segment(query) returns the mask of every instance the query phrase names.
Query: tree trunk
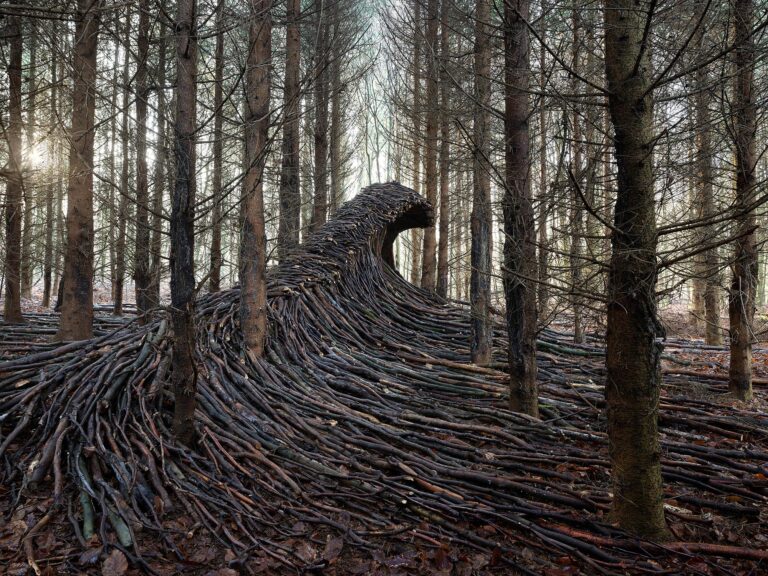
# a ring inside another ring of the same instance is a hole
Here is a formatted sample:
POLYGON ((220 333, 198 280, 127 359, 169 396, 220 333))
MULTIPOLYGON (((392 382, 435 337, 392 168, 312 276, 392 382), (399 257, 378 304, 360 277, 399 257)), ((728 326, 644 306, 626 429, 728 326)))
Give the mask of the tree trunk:
MULTIPOLYGON (((542 94, 539 106, 539 131, 540 143, 538 203, 538 255, 537 270, 539 283, 537 287, 537 305, 538 313, 542 316, 546 316, 548 311, 549 290, 548 290, 549 274, 548 270, 549 250, 547 224, 550 201, 548 191, 547 156, 549 145, 547 138, 547 110, 545 94, 547 80, 546 59, 546 25, 542 17, 541 39, 539 59, 540 63, 540 77, 539 88, 542 94)), ((543 6, 542 11, 547 7, 543 6)))
MULTIPOLYGON (((413 68, 413 102, 412 111, 413 131, 411 136, 412 146, 412 176, 413 190, 417 193, 421 193, 421 131, 422 127, 421 116, 421 45, 422 39, 421 16, 421 0, 414 0, 414 19, 413 23, 414 37, 413 68)), ((413 228, 411 232, 411 261, 410 280, 412 284, 418 284, 420 279, 419 275, 421 256, 421 247, 419 229, 413 228)))
MULTIPOLYGON (((56 179, 56 202, 55 206, 56 234, 56 242, 57 246, 54 257, 54 279, 52 290, 57 296, 55 307, 56 312, 60 311, 63 300, 61 296, 63 285, 62 279, 63 275, 63 260, 66 249, 66 226, 63 208, 64 196, 64 180, 62 172, 63 162, 65 151, 62 135, 63 130, 60 127, 57 132, 60 137, 56 139, 57 158, 59 173, 56 179)), ((60 79, 66 77, 65 66, 63 59, 59 59, 58 72, 57 77, 60 79)), ((64 102, 62 97, 59 102, 64 102)))
MULTIPOLYGON (((314 182, 314 158, 310 153, 299 156, 299 171, 301 175, 300 184, 301 203, 300 218, 302 224, 301 238, 305 241, 311 229, 311 223, 313 210, 314 182)), ((303 102, 302 127, 303 140, 307 143, 312 142, 314 145, 314 129, 316 113, 314 101, 314 90, 307 90, 304 94, 303 102)))
MULTIPOLYGON (((52 292, 57 294, 54 311, 59 312, 63 301, 63 260, 66 249, 66 230, 65 219, 63 210, 64 188, 64 178, 60 173, 56 180, 56 197, 54 210, 56 227, 56 248, 54 254, 54 280, 52 286, 52 292)), ((56 153, 57 165, 61 171, 63 165, 64 151, 64 145, 61 139, 58 139, 56 143, 57 155, 56 153)), ((59 78, 64 76, 63 65, 59 69, 59 78)))
POLYGON ((213 156, 212 191, 212 230, 210 258, 209 292, 216 292, 220 290, 222 257, 221 249, 222 213, 221 205, 223 200, 222 195, 223 134, 223 83, 224 61, 224 24, 223 20, 224 2, 220 2, 216 9, 216 36, 214 72, 214 129, 212 150, 213 156))
MULTIPOLYGON (((426 62, 427 102, 425 152, 425 177, 426 199, 434 207, 437 203, 437 143, 438 121, 438 84, 436 58, 438 51, 437 39, 438 21, 438 0, 428 0, 426 32, 426 62)), ((435 290, 436 274, 436 234, 435 225, 424 228, 423 235, 422 264, 421 287, 430 290, 435 290)))
MULTIPOLYGON (((584 195, 587 203, 596 213, 598 209, 597 194, 598 169, 600 162, 601 146, 596 143, 600 118, 600 107, 594 106, 586 106, 586 112, 584 116, 584 147, 586 154, 584 184, 584 195)), ((584 264, 586 275, 584 283, 584 290, 593 293, 604 293, 604 286, 598 283, 602 275, 600 269, 594 262, 601 260, 600 231, 599 221, 587 210, 583 219, 583 224, 585 233, 584 246, 588 260, 584 264)), ((587 21, 585 26, 586 70, 590 73, 599 68, 599 61, 597 55, 601 47, 596 40, 595 31, 597 24, 593 14, 586 14, 587 21)), ((601 97, 593 87, 587 87, 587 93, 590 99, 596 101, 601 97)))
POLYGON ((756 217, 754 210, 745 210, 754 202, 756 186, 756 148, 757 112, 754 91, 755 46, 752 34, 754 15, 753 0, 735 0, 733 15, 737 46, 735 55, 736 73, 733 116, 734 120, 736 164, 736 207, 741 213, 737 221, 737 231, 739 236, 735 242, 733 276, 729 298, 730 344, 729 390, 737 399, 746 400, 752 399, 752 346, 756 288, 758 279, 756 217))
MULTIPOLYGON (((109 121, 109 150, 106 161, 109 180, 106 184, 107 192, 107 207, 106 214, 108 230, 107 236, 109 259, 110 282, 112 301, 115 301, 115 291, 116 261, 115 254, 117 218, 117 212, 115 207, 116 173, 115 152, 116 148, 118 105, 118 91, 120 72, 120 66, 115 65, 112 74, 109 121)), ((115 11, 113 25, 116 32, 115 36, 120 36, 120 29, 119 14, 115 11)), ((118 59, 118 43, 115 39, 114 48, 116 62, 118 59)))
POLYGON ((445 2, 442 7, 440 41, 440 103, 439 112, 440 134, 439 171, 440 194, 439 215, 439 229, 437 279, 437 294, 445 299, 448 294, 449 275, 448 264, 449 224, 450 179, 450 151, 449 80, 447 65, 449 54, 449 41, 448 8, 445 2))
POLYGON ((490 75, 491 71, 490 20, 489 0, 478 0, 475 20, 474 77, 475 86, 474 103, 473 158, 473 199, 471 219, 471 278, 470 282, 471 326, 471 356, 474 363, 484 365, 491 361, 492 328, 490 317, 490 279, 492 258, 492 222, 489 163, 490 145, 489 111, 491 102, 490 75))
MULTIPOLYGON (((42 306, 46 308, 50 307, 52 288, 53 251, 54 233, 56 216, 54 212, 54 202, 55 190, 53 181, 46 183, 45 212, 45 234, 43 280, 43 295, 42 306)), ((58 104, 58 79, 56 59, 51 58, 51 85, 50 114, 52 119, 57 119, 59 115, 58 104)), ((56 139, 48 139, 48 152, 52 160, 52 165, 58 169, 61 161, 58 154, 56 139)), ((54 27, 51 43, 54 52, 58 50, 58 41, 57 28, 54 27)))
POLYGON ((129 114, 128 109, 130 74, 130 62, 129 58, 131 39, 131 21, 129 12, 124 33, 124 57, 123 61, 121 111, 122 115, 120 132, 121 138, 121 152, 122 158, 120 184, 119 188, 120 194, 118 206, 118 233, 116 241, 115 254, 114 301, 113 314, 117 316, 122 315, 124 291, 126 260, 126 240, 129 203, 129 134, 129 114))
POLYGON ((279 196, 279 216, 277 249, 279 259, 283 260, 299 243, 299 236, 301 224, 300 155, 300 103, 301 99, 300 84, 301 40, 299 22, 301 15, 301 0, 287 0, 287 14, 285 88, 284 94, 285 122, 283 126, 282 155, 279 196))
POLYGON ((451 217, 454 229, 453 238, 451 245, 451 256, 453 263, 451 280, 453 287, 453 297, 458 300, 462 300, 462 288, 464 245, 464 226, 463 203, 463 175, 458 168, 458 157, 455 165, 457 168, 454 172, 454 187, 455 185, 454 198, 451 210, 451 217))
POLYGON ((194 230, 195 172, 196 89, 197 55, 196 0, 178 0, 175 26, 177 46, 176 69, 177 67, 175 122, 175 165, 176 169, 171 218, 171 294, 172 308, 171 317, 173 329, 172 381, 175 400, 173 428, 176 439, 182 443, 189 444, 195 436, 194 417, 196 403, 197 377, 195 357, 194 294, 195 285, 194 270, 194 230))
POLYGON ((650 57, 643 40, 647 15, 638 9, 635 0, 608 0, 604 9, 606 32, 606 75, 609 93, 608 101, 615 132, 615 156, 618 167, 618 178, 609 280, 607 316, 607 379, 605 389, 608 417, 609 450, 613 480, 613 515, 623 529, 645 538, 664 538, 667 534, 664 516, 658 428, 658 406, 661 381, 660 360, 662 346, 656 339, 663 332, 657 317, 655 289, 657 275, 654 185, 652 168, 653 116, 650 82, 650 57))
POLYGON ((327 220, 328 204, 328 61, 328 27, 325 0, 317 0, 319 6, 317 14, 317 37, 315 73, 317 76, 315 86, 315 116, 314 139, 314 193, 313 212, 311 226, 313 232, 318 230, 327 220))
POLYGON ((333 59, 331 63, 331 114, 330 137, 330 211, 331 215, 335 214, 343 199, 343 166, 342 151, 343 125, 342 102, 341 69, 341 64, 343 57, 343 48, 339 34, 340 26, 338 0, 333 5, 334 20, 333 25, 334 34, 333 59))
POLYGON ((249 37, 250 49, 247 60, 246 80, 245 155, 247 168, 244 181, 244 216, 241 246, 241 286, 240 321, 245 346, 253 357, 260 358, 264 351, 267 328, 266 269, 266 241, 263 196, 263 184, 268 142, 270 85, 271 39, 271 0, 251 0, 251 19, 249 37))
MULTIPOLYGON (((28 180, 23 184, 24 205, 24 219, 22 243, 21 268, 21 296, 30 300, 32 294, 32 288, 34 277, 34 232, 33 228, 37 202, 36 193, 36 184, 28 180)), ((30 30, 29 39, 29 63, 27 77, 28 94, 27 123, 26 129, 27 135, 27 144, 30 150, 35 146, 36 108, 37 94, 36 82, 37 52, 36 21, 30 18, 28 24, 30 30)))
POLYGON ((506 318, 509 342, 510 406, 512 410, 538 417, 538 392, 536 378, 536 289, 533 280, 536 276, 535 224, 530 185, 529 113, 528 90, 530 73, 528 20, 529 16, 529 0, 508 0, 505 4, 505 26, 504 30, 505 50, 505 188, 503 202, 505 241, 504 246, 504 287, 506 303, 506 318))
MULTIPOLYGON (((713 186, 714 174, 712 163, 713 153, 710 111, 709 74, 706 67, 700 67, 696 73, 696 93, 695 97, 696 117, 696 174, 697 178, 696 187, 699 199, 695 213, 700 217, 708 220, 717 216, 714 204, 713 186)), ((717 248, 710 248, 701 255, 698 272, 703 288, 701 296, 706 341, 707 345, 722 345, 722 335, 719 325, 720 309, 719 286, 719 260, 717 248)), ((714 224, 707 224, 702 228, 701 243, 706 245, 717 241, 714 224)), ((699 26, 694 39, 694 50, 696 54, 704 54, 703 44, 705 33, 705 26, 699 26)), ((706 8, 707 2, 699 0, 697 4, 696 17, 700 17, 706 8)))
MULTIPOLYGON (((572 170, 576 183, 572 184, 571 207, 569 218, 569 227, 572 233, 570 237, 569 264, 573 294, 572 299, 573 309, 574 343, 584 343, 582 314, 583 310, 581 299, 577 293, 582 291, 583 243, 584 228, 583 224, 584 216, 583 203, 576 189, 576 185, 584 192, 583 144, 581 111, 578 107, 574 106, 571 113, 573 134, 571 145, 572 170)), ((572 44, 573 56, 572 67, 576 73, 580 73, 581 21, 580 8, 573 8, 572 15, 573 39, 572 44)), ((572 80, 572 92, 576 93, 578 89, 578 79, 574 76, 572 80)))
POLYGON ((5 282, 4 319, 5 323, 18 323, 24 321, 21 310, 20 291, 23 198, 22 200, 22 118, 21 109, 22 57, 23 43, 20 17, 12 15, 9 19, 7 35, 10 39, 10 51, 7 69, 9 85, 9 122, 6 132, 9 154, 8 164, 9 174, 6 185, 5 232, 6 252, 4 276, 5 282))
POLYGON ((160 284, 162 268, 162 234, 163 220, 161 216, 163 205, 166 161, 168 156, 166 142, 166 118, 165 114, 166 102, 164 88, 166 73, 166 48, 165 39, 161 36, 159 44, 158 69, 156 75, 158 88, 157 93, 157 108, 159 112, 157 116, 157 137, 155 154, 156 158, 153 177, 153 200, 152 229, 150 249, 150 275, 151 283, 148 291, 150 307, 157 307, 160 303, 160 284))
POLYGON ((147 112, 149 92, 147 78, 147 62, 149 54, 149 0, 139 0, 139 25, 137 46, 138 54, 136 77, 137 96, 136 101, 136 120, 137 124, 136 145, 136 224, 134 262, 135 296, 139 324, 147 322, 145 315, 152 309, 152 302, 149 293, 151 281, 149 256, 150 242, 149 215, 148 171, 146 155, 147 149, 146 139, 147 135, 147 112))
POLYGON ((94 249, 93 198, 93 154, 96 89, 97 39, 102 0, 78 0, 73 51, 73 94, 77 95, 73 102, 70 139, 69 175, 67 209, 67 237, 64 267, 60 326, 57 336, 62 340, 80 340, 92 337, 93 315, 93 271, 94 249))

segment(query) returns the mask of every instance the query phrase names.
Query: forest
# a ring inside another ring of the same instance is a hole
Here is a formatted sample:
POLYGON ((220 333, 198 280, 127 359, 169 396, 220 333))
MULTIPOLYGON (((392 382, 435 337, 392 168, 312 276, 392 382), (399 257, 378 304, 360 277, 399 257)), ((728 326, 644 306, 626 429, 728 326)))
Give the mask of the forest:
POLYGON ((768 575, 768 213, 768 2, 761 0, 26 0, 0 2, 0 562, 4 575, 123 574, 532 575, 768 575))

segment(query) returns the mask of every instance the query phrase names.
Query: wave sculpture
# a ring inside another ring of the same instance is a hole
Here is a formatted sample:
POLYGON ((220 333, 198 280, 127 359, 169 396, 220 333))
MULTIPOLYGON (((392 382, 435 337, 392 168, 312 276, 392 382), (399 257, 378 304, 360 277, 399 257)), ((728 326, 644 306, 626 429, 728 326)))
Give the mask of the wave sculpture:
MULTIPOLYGON (((510 412, 507 406, 503 323, 498 317, 495 363, 486 368, 469 363, 469 310, 463 303, 447 302, 405 281, 394 269, 393 240, 405 229, 433 225, 432 207, 415 192, 394 182, 367 188, 269 274, 269 334, 265 357, 254 362, 243 353, 240 343, 237 288, 200 297, 197 303, 198 440, 193 450, 175 445, 169 428, 173 399, 168 388, 171 351, 166 319, 160 314, 145 327, 127 326, 89 340, 0 363, 0 480, 9 518, 5 543, 16 541, 23 561, 37 570, 46 562, 34 541, 52 526, 90 550, 99 542, 120 549, 136 567, 158 571, 158 562, 190 562, 191 538, 228 551, 221 561, 248 571, 362 573, 377 566, 413 573, 518 573, 525 574, 685 572, 703 557, 710 574, 766 559, 765 547, 748 548, 719 544, 700 510, 709 510, 730 522, 745 517, 755 522, 766 509, 766 484, 756 480, 768 461, 765 415, 686 398, 685 391, 666 390, 662 401, 663 463, 673 521, 694 517, 701 529, 695 541, 657 544, 632 540, 609 523, 610 483, 603 417, 601 347, 563 345, 564 337, 546 330, 540 342, 541 421, 510 412), (723 409, 740 417, 723 422, 723 409)), ((82 570, 83 555, 59 563, 82 570)))

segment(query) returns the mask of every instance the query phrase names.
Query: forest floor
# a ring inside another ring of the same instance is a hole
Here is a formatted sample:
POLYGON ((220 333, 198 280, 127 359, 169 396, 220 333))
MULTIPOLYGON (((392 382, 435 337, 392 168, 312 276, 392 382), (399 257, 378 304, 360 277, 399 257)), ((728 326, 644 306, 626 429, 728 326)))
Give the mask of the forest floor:
MULTIPOLYGON (((690 337, 692 330, 684 314, 665 315, 669 332, 663 364, 665 375, 660 418, 665 457, 666 509, 674 546, 632 541, 611 530, 607 514, 610 488, 606 458, 601 381, 601 341, 591 337, 587 345, 573 345, 567 332, 547 330, 539 344, 544 431, 520 422, 496 421, 490 414, 478 414, 482 427, 466 431, 467 419, 424 420, 421 426, 446 447, 479 452, 486 463, 467 462, 465 478, 457 477, 443 485, 437 484, 412 463, 394 475, 404 495, 414 480, 431 495, 446 493, 447 510, 456 509, 455 526, 447 528, 443 513, 402 515, 381 502, 382 528, 363 530, 355 514, 366 507, 346 508, 332 495, 326 523, 294 512, 285 514, 286 528, 261 534, 269 541, 277 538, 290 563, 261 547, 243 555, 192 514, 178 509, 163 515, 162 528, 170 536, 176 553, 152 530, 136 530, 133 550, 140 550, 141 562, 120 547, 114 534, 97 533, 86 541, 72 531, 81 520, 73 497, 66 512, 25 541, 30 529, 52 508, 54 483, 48 478, 19 507, 17 486, 0 485, 0 516, 8 521, 0 531, 0 563, 9 575, 31 573, 30 556, 43 574, 86 572, 111 576, 149 571, 161 574, 189 573, 228 576, 242 573, 409 574, 451 575, 529 573, 551 575, 613 573, 722 574, 768 574, 768 349, 759 346, 754 353, 755 399, 748 404, 731 400, 726 396, 727 349, 708 347, 690 337), (494 516, 462 518, 463 500, 477 499, 482 493, 481 502, 499 504, 494 516), (537 525, 538 529, 510 526, 504 512, 537 525), (504 462, 494 483, 483 476, 493 462, 504 462), (514 506, 497 496, 495 490, 514 493, 514 506), (467 492, 466 481, 480 492, 467 492)), ((466 391, 487 392, 474 400, 476 409, 505 411, 503 362, 499 359, 491 369, 476 369, 414 349, 399 351, 404 368, 436 370, 437 379, 467 386, 466 391)), ((0 361, 51 350, 57 315, 27 307, 29 325, 0 329, 0 361)), ((422 392, 435 404, 431 416, 464 400, 459 390, 427 389, 422 392)), ((114 318, 104 306, 97 307, 96 336, 110 334, 133 317, 114 318)), ((426 413, 418 401, 413 407, 423 418, 426 413)))
MULTIPOLYGON (((291 516, 280 545, 288 549, 298 570, 263 552, 243 556, 215 537, 191 514, 178 512, 165 515, 162 526, 173 537, 178 556, 170 556, 168 546, 151 531, 137 532, 136 544, 148 569, 159 574, 190 573, 229 576, 242 573, 411 574, 465 575, 491 573, 520 573, 503 559, 510 550, 517 550, 516 563, 536 573, 551 575, 608 573, 651 572, 690 574, 758 574, 768 572, 768 559, 737 557, 746 550, 768 550, 768 392, 768 350, 759 347, 755 352, 756 398, 749 404, 729 400, 725 394, 727 350, 702 347, 698 342, 675 339, 667 343, 661 414, 662 441, 676 445, 678 450, 665 449, 666 511, 675 541, 732 547, 713 557, 712 551, 691 546, 672 552, 651 543, 636 544, 589 528, 607 520, 609 484, 601 414, 599 342, 574 347, 565 333, 547 332, 540 349, 544 419, 554 432, 562 425, 589 434, 567 436, 568 450, 551 450, 551 440, 517 429, 522 443, 537 446, 524 460, 528 465, 514 472, 507 468, 509 479, 588 501, 592 510, 578 510, 578 503, 560 502, 554 505, 565 518, 539 523, 609 555, 641 547, 646 564, 584 563, 596 551, 552 545, 544 562, 539 544, 495 521, 460 523, 463 539, 422 517, 389 526, 380 536, 366 535, 366 546, 352 545, 342 531, 291 516), (757 460, 749 465, 734 455, 745 448, 756 452, 757 460), (482 540, 473 542, 470 534, 482 540)), ((82 545, 74 538, 67 515, 37 532, 33 540, 34 554, 42 574, 85 571, 110 576, 140 572, 119 548, 109 546, 116 538, 109 535, 106 547, 97 534, 82 545)), ((16 490, 0 486, 0 515, 10 521, 0 531, 0 561, 8 574, 26 574, 31 570, 22 545, 28 529, 52 506, 51 483, 45 481, 31 498, 14 511, 16 490)), ((36 353, 51 348, 47 341, 57 319, 53 314, 30 315, 29 331, 12 342, 0 341, 0 358, 9 353, 15 357, 28 344, 36 353)), ((440 435, 446 444, 473 442, 483 451, 483 442, 444 429, 440 435)), ((477 375, 480 382, 496 386, 505 379, 500 366, 477 375)), ((114 329, 120 321, 103 312, 96 315, 99 334, 114 329)), ((490 462, 499 457, 496 443, 490 441, 486 455, 490 462)), ((528 504, 541 505, 542 495, 536 491, 527 494, 528 504)), ((460 367, 442 366, 440 372, 467 375, 460 367)), ((354 517, 340 513, 333 517, 354 527, 354 517)), ((505 408, 501 394, 487 406, 505 408)), ((76 517, 70 502, 69 519, 76 517)), ((447 397, 439 395, 434 399, 445 403, 447 397)))

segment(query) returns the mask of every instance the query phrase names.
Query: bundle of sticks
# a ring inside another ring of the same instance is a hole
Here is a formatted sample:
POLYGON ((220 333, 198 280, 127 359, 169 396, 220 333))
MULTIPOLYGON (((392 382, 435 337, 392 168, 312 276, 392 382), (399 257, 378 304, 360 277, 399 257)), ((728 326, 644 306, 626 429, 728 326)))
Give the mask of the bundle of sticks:
POLYGON ((469 361, 469 310, 460 303, 448 302, 407 282, 380 257, 399 230, 431 222, 431 207, 413 191, 392 183, 370 187, 340 209, 337 216, 269 274, 269 338, 264 359, 253 359, 243 351, 238 327, 238 289, 201 296, 196 306, 198 395, 196 444, 191 448, 175 444, 170 428, 173 399, 168 384, 172 349, 167 319, 160 313, 148 325, 108 329, 94 339, 43 350, 0 364, 0 478, 15 509, 51 490, 53 500, 24 534, 26 559, 34 568, 43 564, 32 543, 50 522, 65 520, 83 545, 95 537, 120 549, 135 565, 150 569, 140 542, 148 533, 171 554, 184 555, 167 521, 178 513, 192 518, 237 559, 262 554, 288 573, 322 566, 296 552, 297 526, 320 527, 354 554, 373 554, 384 540, 397 538, 413 547, 459 546, 486 554, 503 573, 539 574, 564 561, 587 573, 730 573, 746 566, 768 565, 768 551, 755 537, 768 510, 768 416, 755 409, 721 402, 721 382, 713 379, 710 397, 690 398, 679 384, 663 391, 660 415, 668 520, 678 540, 660 544, 632 539, 610 523, 611 489, 604 416, 602 350, 599 340, 575 347, 561 332, 544 331, 539 344, 540 420, 508 410, 504 323, 498 318, 493 365, 480 368, 469 361), (723 541, 722 522, 739 528, 732 542, 723 541))

